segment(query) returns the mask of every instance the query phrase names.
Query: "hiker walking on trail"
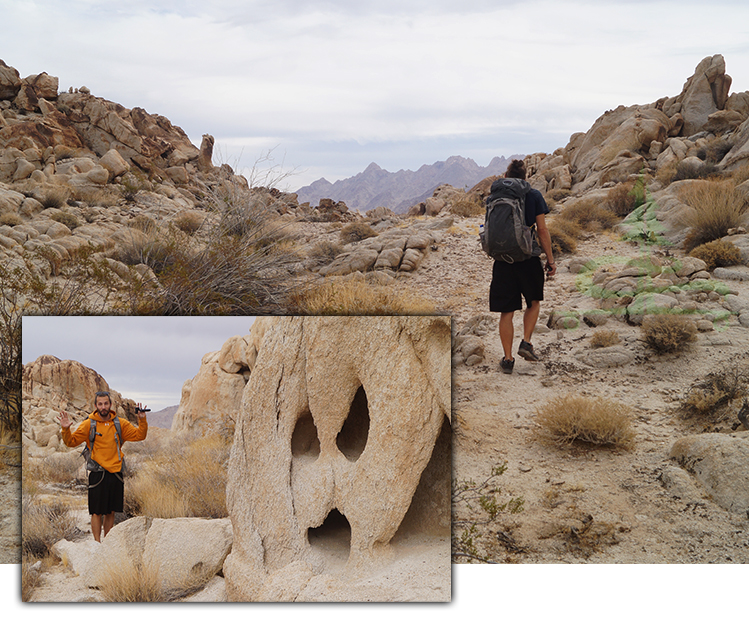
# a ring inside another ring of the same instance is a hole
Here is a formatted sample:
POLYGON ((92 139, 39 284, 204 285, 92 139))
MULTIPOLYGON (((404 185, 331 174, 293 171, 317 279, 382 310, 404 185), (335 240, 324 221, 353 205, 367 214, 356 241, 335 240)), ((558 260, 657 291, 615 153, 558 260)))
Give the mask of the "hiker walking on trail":
POLYGON ((146 416, 148 409, 144 408, 138 402, 136 409, 138 420, 137 427, 124 419, 118 418, 112 408, 110 392, 97 392, 95 398, 95 411, 77 427, 76 431, 71 432, 72 421, 66 411, 61 411, 58 417, 62 430, 62 439, 67 446, 74 447, 86 442, 89 452, 83 451, 88 463, 89 477, 88 499, 92 533, 97 542, 101 542, 102 532, 105 537, 114 525, 115 513, 124 511, 124 493, 122 445, 126 441, 139 441, 146 438, 148 426, 146 416))
POLYGON ((513 324, 514 312, 522 309, 521 297, 525 298, 526 308, 523 317, 523 338, 516 353, 528 361, 540 361, 530 342, 539 316, 544 287, 545 276, 552 277, 557 271, 552 252, 551 239, 545 220, 549 208, 540 192, 531 188, 529 183, 525 180, 526 174, 525 166, 522 160, 512 160, 503 178, 499 179, 492 184, 491 193, 487 200, 487 229, 490 224, 490 211, 495 201, 502 202, 503 197, 509 195, 524 207, 525 222, 515 222, 518 237, 524 232, 528 246, 520 252, 502 254, 496 252, 490 254, 495 258, 490 293, 490 311, 500 313, 499 333, 504 355, 500 365, 503 372, 509 374, 513 371, 515 360, 512 353, 514 333, 513 324), (540 254, 546 254, 546 266, 542 265, 540 254), (535 235, 531 232, 535 226, 535 235))

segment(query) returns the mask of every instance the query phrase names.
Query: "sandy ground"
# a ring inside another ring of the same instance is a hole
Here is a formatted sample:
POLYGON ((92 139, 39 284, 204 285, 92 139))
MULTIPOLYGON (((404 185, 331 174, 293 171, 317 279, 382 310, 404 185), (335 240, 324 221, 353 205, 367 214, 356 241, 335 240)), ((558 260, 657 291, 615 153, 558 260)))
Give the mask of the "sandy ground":
MULTIPOLYGON (((576 291, 575 276, 565 267, 570 258, 556 257, 560 267, 555 278, 547 283, 545 300, 533 343, 543 360, 535 364, 518 358, 512 376, 499 372, 502 351, 496 327, 483 338, 486 354, 483 362, 471 368, 461 364, 453 369, 454 479, 481 482, 489 476, 494 466, 507 462, 507 471, 497 479, 502 502, 522 496, 524 510, 517 515, 501 514, 496 522, 480 528, 475 540, 483 554, 497 562, 553 563, 560 562, 620 563, 746 563, 749 559, 749 515, 730 513, 712 502, 696 485, 680 498, 665 489, 660 477, 664 469, 675 464, 668 457, 673 442, 681 436, 704 431, 730 431, 730 422, 711 428, 690 426, 675 414, 676 403, 696 380, 749 350, 749 331, 734 318, 713 332, 699 334, 697 342, 684 354, 655 356, 640 341, 639 328, 611 319, 604 328, 617 331, 625 346, 636 354, 636 361, 620 368, 594 369, 580 362, 580 355, 589 349, 593 328, 583 325, 570 331, 548 330, 543 323, 553 308, 594 308, 595 301, 576 291), (636 447, 630 451, 579 448, 563 449, 542 446, 534 435, 536 409, 553 397, 568 393, 601 396, 628 404, 634 412, 636 447)), ((460 220, 408 283, 452 315, 458 332, 470 317, 487 313, 492 261, 480 252, 476 236, 479 220, 460 220)), ((643 249, 602 233, 581 243, 576 254, 593 257, 607 255, 642 256, 643 249)), ((749 295, 749 283, 729 283, 743 297, 749 295)), ((520 341, 521 315, 515 315, 515 350, 520 341)), ((453 520, 468 517, 464 509, 453 513, 453 520)))

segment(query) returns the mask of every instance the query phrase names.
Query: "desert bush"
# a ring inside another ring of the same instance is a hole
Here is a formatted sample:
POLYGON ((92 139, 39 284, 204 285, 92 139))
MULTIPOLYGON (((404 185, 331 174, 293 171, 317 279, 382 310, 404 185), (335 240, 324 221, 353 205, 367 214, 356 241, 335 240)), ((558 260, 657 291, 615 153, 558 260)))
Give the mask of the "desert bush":
POLYGON ((341 241, 344 245, 350 243, 360 241, 367 238, 377 236, 377 232, 374 231, 369 223, 363 222, 353 222, 341 228, 340 235, 341 241))
POLYGON ((62 211, 58 212, 54 212, 49 218, 60 223, 68 227, 71 231, 78 227, 80 223, 77 217, 71 213, 62 211))
POLYGON ((591 339, 590 346, 593 348, 602 348, 616 345, 620 343, 620 338, 617 332, 610 330, 596 330, 591 339))
POLYGON ((572 221, 578 224, 581 228, 596 231, 602 229, 611 229, 619 220, 615 213, 607 207, 607 205, 592 199, 583 199, 571 203, 565 206, 559 215, 560 218, 572 221))
POLYGON ((39 201, 45 209, 53 208, 62 209, 66 204, 67 200, 70 196, 70 191, 66 188, 61 187, 57 188, 54 188, 46 192, 39 201))
POLYGON ((679 162, 676 166, 676 170, 671 178, 671 182, 692 179, 706 179, 712 177, 721 176, 721 171, 714 163, 706 162, 699 163, 684 160, 679 162))
POLYGON ((709 374, 690 388, 679 407, 681 414, 687 418, 697 418, 714 423, 725 420, 729 416, 728 408, 731 403, 749 395, 749 364, 745 361, 735 361, 709 374))
MULTIPOLYGON (((505 493, 497 484, 498 479, 507 469, 507 463, 493 467, 488 477, 481 482, 452 480, 451 497, 453 513, 451 551, 453 562, 474 561, 485 563, 494 563, 491 556, 492 552, 490 545, 491 529, 496 527, 498 516, 503 513, 518 514, 524 510, 525 500, 521 497, 511 497, 499 498, 505 493)), ((523 548, 515 544, 509 535, 503 531, 499 531, 496 535, 505 541, 505 547, 512 552, 526 552, 523 548)))
POLYGON ((402 291, 390 286, 371 285, 361 281, 347 280, 345 281, 326 281, 299 291, 295 294, 292 304, 297 314, 304 315, 427 315, 434 314, 436 310, 432 303, 415 295, 409 291, 402 291))
POLYGON ((0 215, 0 226, 5 225, 12 227, 23 223, 23 219, 16 213, 8 212, 0 215))
POLYGON ((195 233, 201 228, 205 221, 205 216, 195 211, 181 212, 175 219, 174 223, 177 228, 189 235, 193 235, 195 233))
POLYGON ((22 553, 34 557, 42 557, 48 555, 51 547, 61 539, 70 539, 76 534, 77 528, 69 509, 64 503, 57 501, 47 504, 41 503, 35 495, 27 496, 23 496, 22 507, 22 553))
POLYGON ((325 240, 317 242, 308 253, 308 258, 314 261, 318 265, 322 266, 331 263, 343 250, 341 246, 337 243, 325 240))
POLYGON ((675 353, 683 351, 692 342, 696 340, 697 330, 693 320, 685 316, 665 313, 645 316, 641 328, 646 345, 658 354, 675 353))
POLYGON ((698 150, 697 157, 705 161, 710 164, 719 164, 725 156, 733 148, 733 144, 731 141, 724 138, 718 138, 713 140, 704 147, 698 150))
POLYGON ((571 220, 556 218, 549 221, 547 226, 550 234, 552 245, 553 254, 570 253, 575 253, 577 250, 577 244, 576 240, 579 236, 581 232, 580 226, 575 222, 571 220))
POLYGON ((451 204, 450 210, 452 214, 462 217, 472 217, 483 216, 485 213, 485 208, 484 203, 480 196, 476 194, 467 194, 451 204))
POLYGON ((726 235, 729 229, 738 227, 745 222, 749 208, 749 204, 736 189, 731 181, 706 181, 702 182, 691 183, 682 189, 681 198, 689 208, 684 210, 683 223, 691 228, 690 232, 684 242, 684 250, 689 251, 702 244, 719 239, 726 235))
POLYGON ((621 183, 612 188, 607 195, 607 206, 613 213, 619 217, 624 217, 646 202, 645 189, 643 182, 628 181, 630 182, 621 183))
POLYGON ((138 515, 161 518, 190 517, 221 518, 228 516, 225 500, 226 474, 230 445, 226 437, 213 435, 194 439, 175 439, 152 459, 143 463, 131 479, 129 491, 126 495, 126 512, 130 515, 138 515))
POLYGON ((723 267, 741 264, 742 259, 740 250, 732 242, 719 239, 695 247, 688 255, 702 260, 706 263, 708 270, 712 270, 718 267, 723 267))
POLYGON ((158 233, 159 227, 157 223, 150 217, 144 214, 139 214, 131 220, 127 222, 128 226, 140 231, 147 235, 154 235, 158 233))
POLYGON ((126 602, 144 602, 148 603, 173 601, 174 597, 168 599, 162 594, 159 582, 159 575, 158 570, 139 563, 134 570, 120 570, 119 565, 107 565, 98 576, 98 587, 106 601, 119 603, 126 602))
POLYGON ((553 398, 537 411, 538 435, 543 442, 559 446, 565 446, 577 441, 593 445, 618 447, 627 449, 633 447, 635 435, 631 427, 631 414, 629 408, 621 403, 603 398, 594 398, 568 394, 553 398))

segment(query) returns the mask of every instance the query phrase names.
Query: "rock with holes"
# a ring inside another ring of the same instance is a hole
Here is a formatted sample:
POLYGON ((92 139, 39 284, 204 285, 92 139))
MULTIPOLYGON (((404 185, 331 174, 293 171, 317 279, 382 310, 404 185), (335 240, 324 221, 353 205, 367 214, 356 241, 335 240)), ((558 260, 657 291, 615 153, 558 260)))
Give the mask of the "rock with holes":
MULTIPOLYGON (((346 578, 379 570, 392 559, 391 541, 399 529, 405 535, 438 535, 449 546, 450 508, 450 318, 420 316, 416 317, 284 317, 259 319, 254 323, 265 330, 255 365, 245 390, 229 463, 226 501, 235 534, 232 551, 224 565, 228 599, 236 601, 284 601, 307 599, 304 588, 326 574, 338 581, 344 561, 346 578)), ((436 591, 449 600, 449 587, 430 586, 432 596, 436 591)), ((445 553, 444 579, 449 580, 449 552, 445 553)), ((354 587, 350 601, 358 600, 354 587)))

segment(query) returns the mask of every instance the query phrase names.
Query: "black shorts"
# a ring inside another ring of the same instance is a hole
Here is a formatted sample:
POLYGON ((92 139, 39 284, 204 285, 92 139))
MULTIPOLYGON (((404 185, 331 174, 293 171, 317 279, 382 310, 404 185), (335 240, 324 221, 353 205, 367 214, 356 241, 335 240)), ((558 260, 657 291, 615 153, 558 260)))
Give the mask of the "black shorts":
POLYGON ((530 306, 531 301, 542 301, 545 276, 540 257, 533 257, 522 262, 508 263, 501 260, 494 261, 492 282, 490 288, 490 311, 504 313, 522 310, 522 303, 521 296, 525 298, 526 306, 530 306))
POLYGON ((89 477, 88 500, 90 514, 106 515, 115 512, 124 512, 124 484, 121 473, 111 473, 107 471, 102 472, 90 472, 89 477))

